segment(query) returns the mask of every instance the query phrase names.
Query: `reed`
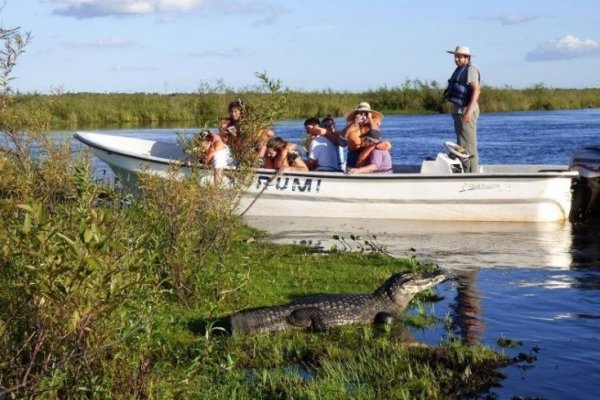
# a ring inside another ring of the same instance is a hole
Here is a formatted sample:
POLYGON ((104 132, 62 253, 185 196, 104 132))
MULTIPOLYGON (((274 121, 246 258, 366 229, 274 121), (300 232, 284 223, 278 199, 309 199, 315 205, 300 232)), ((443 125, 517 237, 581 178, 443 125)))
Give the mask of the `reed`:
MULTIPOLYGON (((37 94, 18 94, 15 99, 15 106, 23 115, 43 111, 51 113, 53 127, 88 127, 123 126, 171 126, 190 127, 213 126, 226 114, 227 104, 234 99, 258 98, 269 95, 256 90, 229 90, 225 92, 216 89, 195 93, 158 94, 154 93, 67 93, 47 95, 37 94)), ((372 107, 386 114, 425 113, 441 113, 450 111, 449 104, 443 100, 443 88, 435 82, 424 82, 417 80, 410 80, 397 87, 385 87, 364 92, 336 92, 329 90, 307 92, 299 91, 287 91, 288 103, 282 118, 293 119, 302 119, 313 116, 322 117, 328 115, 341 116, 352 110, 360 101, 369 101, 372 107)), ((580 89, 554 89, 538 84, 524 89, 483 87, 480 102, 481 112, 492 112, 600 108, 600 88, 580 89)))

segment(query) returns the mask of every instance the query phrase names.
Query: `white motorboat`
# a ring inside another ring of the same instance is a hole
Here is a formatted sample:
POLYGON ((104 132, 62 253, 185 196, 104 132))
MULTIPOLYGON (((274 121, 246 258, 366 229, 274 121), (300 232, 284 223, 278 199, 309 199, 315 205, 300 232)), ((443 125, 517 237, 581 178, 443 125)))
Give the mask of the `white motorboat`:
MULTIPOLYGON (((237 210, 251 216, 261 216, 367 218, 385 220, 501 221, 544 222, 564 221, 569 218, 572 198, 571 182, 580 175, 565 165, 484 165, 479 173, 463 173, 461 159, 451 156, 457 149, 448 143, 449 154, 439 153, 435 159, 423 161, 422 165, 394 165, 393 173, 357 174, 349 175, 342 172, 287 172, 281 175, 270 169, 257 169, 252 182, 242 197, 237 210)), ((189 173, 188 156, 179 144, 89 132, 76 132, 75 138, 90 147, 94 154, 108 165, 123 182, 135 182, 135 177, 142 171, 166 176, 174 164, 181 169, 182 174, 189 173)))

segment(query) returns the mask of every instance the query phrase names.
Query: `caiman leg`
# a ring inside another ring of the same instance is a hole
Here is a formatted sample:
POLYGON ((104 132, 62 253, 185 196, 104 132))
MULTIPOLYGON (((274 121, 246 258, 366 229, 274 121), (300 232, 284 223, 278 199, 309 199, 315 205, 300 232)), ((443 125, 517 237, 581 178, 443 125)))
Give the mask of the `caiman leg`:
POLYGON ((396 317, 392 314, 387 312, 379 312, 375 317, 374 323, 379 324, 391 324, 395 322, 396 321, 396 317))
POLYGON ((314 331, 325 331, 327 328, 324 317, 323 311, 317 308, 313 307, 308 307, 294 310, 287 318, 287 323, 293 326, 306 329, 309 328, 314 331))

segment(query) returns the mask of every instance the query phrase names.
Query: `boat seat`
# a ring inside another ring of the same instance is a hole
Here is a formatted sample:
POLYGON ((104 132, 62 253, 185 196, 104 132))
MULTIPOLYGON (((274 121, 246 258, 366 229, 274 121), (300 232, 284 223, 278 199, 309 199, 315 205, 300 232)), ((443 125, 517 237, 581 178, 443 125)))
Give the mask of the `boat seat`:
POLYGON ((392 168, 392 172, 395 173, 419 173, 420 171, 420 167, 419 165, 399 164, 394 164, 392 168))

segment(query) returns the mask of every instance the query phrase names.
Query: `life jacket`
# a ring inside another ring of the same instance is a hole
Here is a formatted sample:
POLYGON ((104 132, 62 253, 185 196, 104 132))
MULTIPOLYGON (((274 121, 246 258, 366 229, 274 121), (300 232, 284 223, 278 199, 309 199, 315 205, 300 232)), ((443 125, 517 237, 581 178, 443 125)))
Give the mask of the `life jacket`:
POLYGON ((468 77, 468 71, 469 67, 476 68, 469 63, 465 66, 457 67, 448 81, 448 86, 444 93, 444 96, 448 101, 461 107, 466 106, 470 101, 472 94, 472 90, 467 81, 468 77))

